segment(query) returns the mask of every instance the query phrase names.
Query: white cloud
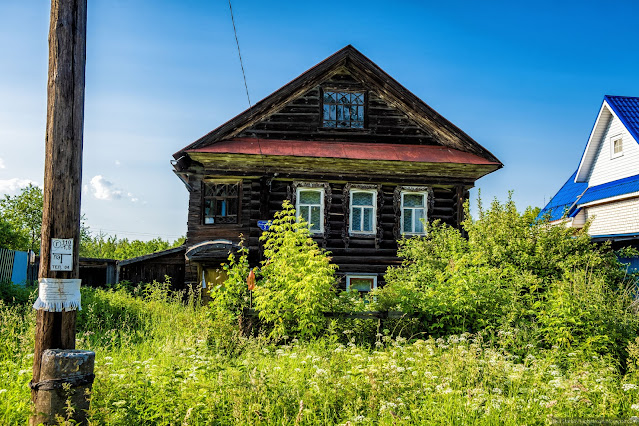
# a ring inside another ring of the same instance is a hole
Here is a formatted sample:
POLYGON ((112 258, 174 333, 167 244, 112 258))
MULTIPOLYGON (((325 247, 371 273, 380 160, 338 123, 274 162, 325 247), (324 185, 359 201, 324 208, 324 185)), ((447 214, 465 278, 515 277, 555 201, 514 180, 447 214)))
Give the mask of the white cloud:
POLYGON ((37 185, 37 183, 29 179, 11 178, 13 179, 0 180, 0 193, 8 194, 9 195, 13 195, 18 194, 19 190, 31 184, 37 185))
POLYGON ((122 163, 118 160, 115 160, 115 165, 119 167, 121 164, 122 163))
POLYGON ((123 191, 123 190, 117 187, 111 182, 106 179, 101 175, 96 175, 91 179, 90 184, 93 195, 96 199, 103 200, 119 200, 126 197, 132 202, 136 202, 139 200, 132 193, 123 191))
POLYGON ((1 157, 0 159, 0 169, 5 169, 5 164, 3 159, 1 157))

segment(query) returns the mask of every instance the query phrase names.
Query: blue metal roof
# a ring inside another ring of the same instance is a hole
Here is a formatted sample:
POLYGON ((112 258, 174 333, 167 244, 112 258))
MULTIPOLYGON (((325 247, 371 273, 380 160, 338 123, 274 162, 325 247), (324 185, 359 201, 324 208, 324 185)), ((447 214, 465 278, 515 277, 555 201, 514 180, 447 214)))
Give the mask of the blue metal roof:
POLYGON ((631 193, 639 192, 639 175, 629 177, 588 188, 584 195, 579 200, 579 205, 608 198, 631 193))
POLYGON ((540 219, 548 216, 549 221, 559 220, 571 212, 569 210, 587 188, 588 184, 585 182, 574 183, 574 182, 577 171, 575 171, 557 193, 541 211, 537 218, 540 219))
POLYGON ((604 98, 608 103, 619 118, 638 143, 639 143, 639 97, 614 96, 606 95, 604 98))

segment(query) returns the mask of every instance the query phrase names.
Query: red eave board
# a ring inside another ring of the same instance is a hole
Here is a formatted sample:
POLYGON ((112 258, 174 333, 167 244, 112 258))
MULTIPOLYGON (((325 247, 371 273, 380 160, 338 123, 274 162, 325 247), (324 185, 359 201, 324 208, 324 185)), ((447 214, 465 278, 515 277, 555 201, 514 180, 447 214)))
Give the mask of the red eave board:
POLYGON ((432 163, 449 163, 487 165, 500 165, 500 163, 491 161, 474 154, 441 146, 376 143, 366 143, 323 141, 307 141, 246 138, 235 138, 230 140, 224 140, 205 147, 185 151, 196 153, 229 154, 263 155, 268 156, 283 156, 348 159, 359 160, 377 160, 432 163))

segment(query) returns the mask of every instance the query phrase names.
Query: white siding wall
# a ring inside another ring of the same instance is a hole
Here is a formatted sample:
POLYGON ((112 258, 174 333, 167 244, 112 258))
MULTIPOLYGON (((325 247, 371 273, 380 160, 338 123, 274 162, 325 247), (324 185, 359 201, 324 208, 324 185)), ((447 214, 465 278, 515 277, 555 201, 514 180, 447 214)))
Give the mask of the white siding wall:
POLYGON ((590 226, 589 231, 589 235, 602 235, 617 234, 634 233, 639 232, 639 198, 633 198, 605 204, 597 205, 585 208, 587 218, 594 218, 590 226))
POLYGON ((617 117, 614 117, 608 124, 599 141, 599 147, 597 151, 595 162, 589 177, 589 186, 594 186, 612 181, 639 174, 639 146, 617 117), (615 136, 620 134, 623 136, 623 156, 615 158, 611 158, 611 154, 610 137, 615 136))

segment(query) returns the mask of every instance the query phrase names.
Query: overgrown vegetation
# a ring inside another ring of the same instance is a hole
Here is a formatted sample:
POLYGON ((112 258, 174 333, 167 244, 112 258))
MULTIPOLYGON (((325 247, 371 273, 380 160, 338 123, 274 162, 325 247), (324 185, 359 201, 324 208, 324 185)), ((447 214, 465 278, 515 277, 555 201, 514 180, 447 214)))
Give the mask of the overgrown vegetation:
POLYGON ((458 230, 436 222, 428 226, 428 237, 400 240, 399 255, 405 259, 402 266, 389 269, 386 275, 387 287, 377 292, 378 304, 384 308, 421 313, 422 320, 417 327, 428 335, 441 336, 466 332, 488 334, 499 340, 499 331, 517 329, 517 336, 512 340, 513 350, 533 341, 542 348, 559 347, 570 351, 576 348, 602 355, 612 355, 617 362, 625 362, 625 347, 639 332, 639 320, 632 306, 636 291, 636 278, 628 275, 609 246, 592 244, 585 228, 580 230, 547 224, 536 220, 536 213, 530 209, 519 215, 512 200, 502 204, 495 200, 487 211, 479 207, 478 219, 466 219, 463 226, 467 239, 458 230))
MULTIPOLYGON (((335 270, 328 253, 314 245, 303 222, 297 223, 291 205, 285 205, 263 237, 266 261, 256 271, 256 287, 251 294, 246 283, 250 271, 245 249, 228 261, 226 283, 213 291, 211 304, 201 307, 198 294, 171 293, 169 282, 131 288, 83 289, 83 310, 78 315, 78 347, 97 351, 96 374, 89 417, 93 424, 348 424, 355 425, 428 424, 542 424, 561 418, 629 419, 639 413, 639 324, 634 307, 634 278, 626 274, 608 246, 592 245, 584 232, 538 223, 532 210, 519 214, 510 200, 504 204, 496 202, 465 223, 462 231, 436 223, 429 226, 427 237, 405 239, 399 245, 404 264, 387 272, 386 287, 364 299, 355 293, 334 294, 335 270), (367 310, 392 308, 418 317, 389 320, 325 320, 323 310, 367 310), (243 309, 252 305, 261 312, 262 332, 247 338, 240 328, 243 309)), ((34 296, 0 286, 0 424, 22 424, 30 413, 28 383, 32 364, 34 314, 25 298, 34 296)))

